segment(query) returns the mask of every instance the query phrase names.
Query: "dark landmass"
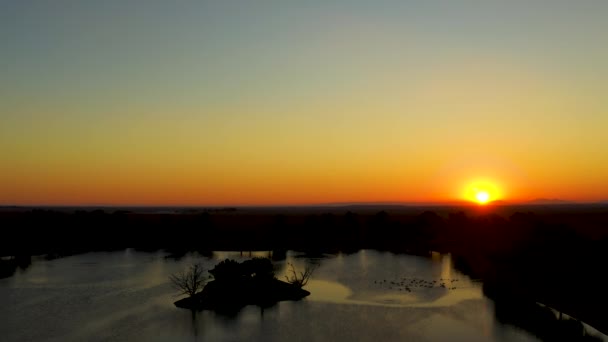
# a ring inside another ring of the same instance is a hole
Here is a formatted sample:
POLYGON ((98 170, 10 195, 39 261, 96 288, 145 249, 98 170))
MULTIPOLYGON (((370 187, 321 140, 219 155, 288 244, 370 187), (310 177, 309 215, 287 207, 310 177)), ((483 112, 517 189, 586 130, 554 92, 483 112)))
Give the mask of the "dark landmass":
POLYGON ((240 263, 236 261, 225 259, 208 272, 216 279, 207 284, 201 292, 175 302, 177 307, 195 310, 209 310, 229 314, 234 314, 247 305, 257 305, 263 308, 272 306, 280 301, 291 300, 299 300, 309 295, 308 291, 302 289, 296 282, 297 278, 293 278, 294 283, 288 283, 276 279, 272 262, 266 258, 254 258, 240 263))
POLYGON ((129 248, 152 251, 163 249, 177 256, 193 251, 207 254, 214 250, 272 250, 275 256, 284 255, 285 250, 297 250, 311 253, 352 252, 362 249, 374 249, 428 256, 429 251, 450 252, 457 268, 473 277, 483 280, 485 293, 506 313, 505 306, 540 302, 587 323, 608 334, 608 323, 605 319, 608 301, 603 272, 608 261, 608 205, 604 203, 590 204, 541 204, 466 206, 437 206, 359 205, 316 207, 159 208, 109 208, 90 210, 77 209, 3 208, 0 212, 3 237, 0 241, 0 276, 9 276, 19 268, 26 268, 32 255, 45 255, 50 258, 85 252, 129 248))
POLYGON ((587 332, 585 327, 580 321, 560 315, 556 316, 552 309, 546 306, 523 299, 515 298, 511 298, 508 300, 495 300, 495 316, 498 321, 519 327, 538 337, 544 341, 585 341, 590 342, 603 340, 601 338, 587 332))
POLYGON ((208 283, 203 290, 193 296, 182 299, 175 302, 176 307, 194 310, 213 310, 220 313, 233 314, 237 312, 242 308, 248 305, 256 305, 262 307, 269 307, 280 301, 293 300, 299 300, 309 295, 310 292, 275 278, 270 278, 261 280, 257 279, 249 279, 240 281, 228 282, 224 282, 215 280, 208 283))

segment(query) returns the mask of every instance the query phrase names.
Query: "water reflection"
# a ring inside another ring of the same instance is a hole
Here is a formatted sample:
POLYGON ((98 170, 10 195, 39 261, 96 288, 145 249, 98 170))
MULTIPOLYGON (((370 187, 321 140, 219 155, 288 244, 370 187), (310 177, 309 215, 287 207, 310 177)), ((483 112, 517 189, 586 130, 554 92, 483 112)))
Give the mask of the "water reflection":
POLYGON ((288 338, 293 341, 328 340, 340 341, 415 340, 440 341, 450 340, 483 341, 534 341, 538 338, 508 322, 496 320, 493 302, 484 297, 479 284, 453 268, 450 255, 433 254, 429 257, 413 256, 366 250, 351 254, 310 255, 291 251, 276 252, 214 252, 210 257, 194 253, 185 254, 179 259, 166 259, 167 253, 145 253, 129 250, 123 252, 91 253, 53 260, 37 260, 25 271, 0 280, 0 332, 3 341, 44 340, 76 341, 129 340, 164 341, 232 341, 249 340, 282 341, 288 338), (177 298, 169 285, 168 275, 180 271, 196 261, 211 269, 218 261, 228 258, 239 260, 247 259, 251 256, 275 258, 277 278, 284 279, 288 262, 301 270, 307 265, 318 266, 307 288, 312 294, 305 299, 295 302, 281 302, 269 308, 247 306, 235 316, 229 317, 210 311, 195 312, 175 308, 173 303, 177 298), (439 281, 458 279, 454 289, 439 286, 439 281), (404 291, 406 284, 411 291, 404 291))
POLYGON ((443 254, 441 257, 441 278, 444 279, 452 279, 452 272, 453 266, 451 258, 451 254, 447 253, 449 254, 443 254))
MULTIPOLYGON (((352 263, 346 263, 343 255, 339 254, 335 259, 336 265, 331 265, 331 257, 324 260, 322 266, 309 282, 308 289, 311 293, 309 300, 329 302, 333 303, 413 307, 431 307, 450 306, 466 300, 483 299, 483 294, 480 285, 472 282, 464 275, 454 271, 450 254, 429 258, 414 256, 407 256, 406 260, 397 260, 405 257, 388 253, 381 253, 369 250, 361 250, 352 263), (332 276, 340 273, 335 270, 339 267, 356 276, 351 277, 343 270, 341 278, 332 276)), ((294 255, 287 261, 297 263, 298 259, 294 255)), ((299 266, 305 266, 301 261, 299 266)))

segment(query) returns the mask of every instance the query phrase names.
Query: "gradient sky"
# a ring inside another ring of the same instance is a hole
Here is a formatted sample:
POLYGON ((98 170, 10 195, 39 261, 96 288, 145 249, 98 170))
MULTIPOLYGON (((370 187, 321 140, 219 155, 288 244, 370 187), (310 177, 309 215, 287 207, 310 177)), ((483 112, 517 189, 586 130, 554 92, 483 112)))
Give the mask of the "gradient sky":
POLYGON ((608 1, 516 1, 125 1, 49 1, 7 0, 0 3, 0 204, 167 204, 184 205, 292 204, 375 201, 438 202, 462 198, 477 182, 493 188, 495 198, 517 201, 542 197, 583 201, 608 200, 608 1))

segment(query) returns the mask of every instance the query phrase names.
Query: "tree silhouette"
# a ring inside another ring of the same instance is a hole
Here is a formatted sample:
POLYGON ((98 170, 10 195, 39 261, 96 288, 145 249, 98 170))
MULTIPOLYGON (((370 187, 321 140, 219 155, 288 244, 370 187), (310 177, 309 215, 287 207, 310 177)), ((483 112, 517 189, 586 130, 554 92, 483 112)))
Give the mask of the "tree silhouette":
POLYGON ((172 284, 172 286, 182 294, 192 296, 196 294, 200 289, 202 289, 207 281, 203 276, 205 271, 203 267, 199 264, 195 264, 190 266, 188 270, 183 272, 170 275, 169 278, 172 284))
POLYGON ((314 267, 309 265, 305 267, 304 272, 296 272, 294 265, 288 262, 289 270, 291 274, 285 276, 287 282, 300 288, 301 288, 307 284, 315 269, 314 267))

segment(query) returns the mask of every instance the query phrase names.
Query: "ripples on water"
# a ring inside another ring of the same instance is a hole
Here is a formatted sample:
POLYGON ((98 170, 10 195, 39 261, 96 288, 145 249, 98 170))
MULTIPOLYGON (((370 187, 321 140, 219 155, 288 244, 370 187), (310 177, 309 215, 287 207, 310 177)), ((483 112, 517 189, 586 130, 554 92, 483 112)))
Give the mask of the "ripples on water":
POLYGON ((91 253, 52 260, 35 260, 29 268, 0 281, 0 336, 3 341, 209 341, 354 341, 533 341, 537 339, 521 329, 495 321, 492 301, 483 296, 481 286, 453 268, 449 255, 432 254, 432 258, 366 250, 351 254, 308 256, 302 253, 288 252, 284 259, 276 261, 277 277, 284 279, 288 261, 300 270, 310 263, 317 267, 307 288, 312 295, 299 302, 281 302, 271 308, 248 306, 231 318, 208 311, 196 313, 174 307, 173 302, 178 299, 168 281, 168 275, 182 270, 194 262, 202 262, 208 269, 224 258, 244 259, 254 256, 270 257, 270 252, 214 252, 212 258, 189 254, 179 260, 166 259, 167 252, 146 253, 127 250, 121 252, 91 253))

